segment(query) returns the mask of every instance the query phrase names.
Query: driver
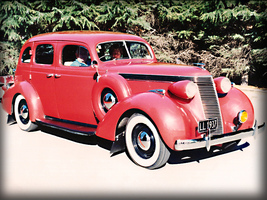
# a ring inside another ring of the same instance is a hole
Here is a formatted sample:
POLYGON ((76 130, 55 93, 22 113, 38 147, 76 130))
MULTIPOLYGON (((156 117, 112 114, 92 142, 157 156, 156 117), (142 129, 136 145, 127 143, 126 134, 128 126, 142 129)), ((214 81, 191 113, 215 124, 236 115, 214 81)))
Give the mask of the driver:
POLYGON ((122 51, 120 47, 118 46, 120 45, 114 44, 115 45, 111 46, 110 51, 111 58, 112 60, 116 59, 120 59, 122 54, 122 51))

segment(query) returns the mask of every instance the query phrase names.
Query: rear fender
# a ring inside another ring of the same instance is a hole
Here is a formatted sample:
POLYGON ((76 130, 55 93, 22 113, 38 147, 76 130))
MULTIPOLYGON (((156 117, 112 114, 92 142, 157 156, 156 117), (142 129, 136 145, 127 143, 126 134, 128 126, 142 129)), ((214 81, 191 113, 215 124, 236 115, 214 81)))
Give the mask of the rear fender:
POLYGON ((191 122, 192 116, 189 116, 186 111, 182 108, 176 105, 171 99, 166 96, 150 92, 142 93, 127 98, 117 104, 106 114, 104 118, 99 124, 96 133, 97 136, 108 140, 115 141, 115 138, 118 125, 120 121, 126 113, 141 112, 145 114, 150 118, 157 128, 162 138, 165 143, 169 148, 174 149, 174 144, 177 139, 184 139, 188 137, 187 134, 191 131, 189 125, 191 122))
POLYGON ((44 114, 42 105, 39 96, 31 85, 31 84, 26 81, 21 81, 23 82, 17 82, 8 89, 5 93, 2 100, 2 104, 3 108, 9 115, 13 115, 13 105, 17 96, 20 94, 24 96, 27 102, 29 109, 30 116, 30 120, 34 123, 36 119, 42 119, 44 118, 44 114))

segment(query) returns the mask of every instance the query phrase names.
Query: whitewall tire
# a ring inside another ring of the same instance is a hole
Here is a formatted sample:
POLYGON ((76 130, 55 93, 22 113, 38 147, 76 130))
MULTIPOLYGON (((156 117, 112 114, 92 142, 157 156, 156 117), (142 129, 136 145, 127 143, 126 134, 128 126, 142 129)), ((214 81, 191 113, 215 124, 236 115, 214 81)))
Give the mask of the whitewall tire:
POLYGON ((31 131, 36 129, 37 127, 37 125, 30 121, 30 118, 28 105, 24 96, 20 95, 18 95, 15 100, 14 109, 14 113, 16 121, 20 128, 25 131, 31 131))
POLYGON ((156 128, 152 122, 145 116, 141 114, 135 114, 130 117, 127 123, 126 129, 125 140, 128 153, 132 160, 137 164, 143 167, 150 169, 155 169, 160 167, 164 165, 168 160, 170 156, 170 152, 162 141, 160 136, 156 128))

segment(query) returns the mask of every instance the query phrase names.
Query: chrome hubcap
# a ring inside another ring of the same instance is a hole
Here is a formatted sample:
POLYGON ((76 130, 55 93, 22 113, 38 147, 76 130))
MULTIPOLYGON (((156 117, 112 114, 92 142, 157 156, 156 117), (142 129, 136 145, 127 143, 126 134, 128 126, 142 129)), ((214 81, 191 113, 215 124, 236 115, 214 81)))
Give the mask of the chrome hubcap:
POLYGON ((155 149, 155 139, 153 135, 153 133, 147 125, 142 123, 139 123, 133 128, 132 133, 132 143, 137 154, 141 157, 145 159, 148 159, 152 157, 154 153, 155 149))
POLYGON ((150 137, 148 133, 144 131, 142 131, 138 134, 138 138, 137 143, 140 148, 145 151, 146 151, 150 148, 151 144, 151 142, 150 137))
POLYGON ((20 109, 20 113, 19 114, 23 119, 27 119, 29 115, 29 113, 28 109, 26 105, 22 105, 20 109))
POLYGON ((116 104, 116 99, 113 94, 109 93, 106 93, 103 98, 103 101, 104 107, 108 110, 113 106, 116 104))

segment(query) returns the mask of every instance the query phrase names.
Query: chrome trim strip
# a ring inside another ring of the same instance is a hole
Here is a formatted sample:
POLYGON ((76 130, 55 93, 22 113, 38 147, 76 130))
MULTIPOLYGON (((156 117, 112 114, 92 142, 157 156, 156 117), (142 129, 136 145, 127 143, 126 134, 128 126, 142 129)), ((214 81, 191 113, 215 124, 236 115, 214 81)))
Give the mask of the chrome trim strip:
POLYGON ((94 136, 95 134, 96 133, 92 131, 90 132, 85 132, 72 129, 71 129, 61 126, 47 123, 40 120, 36 120, 36 123, 39 125, 45 126, 51 128, 67 132, 73 134, 85 136, 94 136))
POLYGON ((66 123, 75 125, 87 127, 92 128, 97 128, 97 125, 95 125, 79 122, 73 121, 61 119, 49 116, 45 116, 45 120, 46 119, 54 121, 66 123))
POLYGON ((154 90, 149 90, 149 92, 152 92, 165 96, 166 92, 164 89, 156 89, 154 90))
POLYGON ((212 77, 211 75, 207 76, 178 76, 164 75, 160 75, 142 74, 133 74, 123 73, 119 73, 119 75, 120 75, 126 79, 131 80, 145 80, 156 81, 160 81, 175 82, 185 80, 190 80, 194 82, 197 82, 197 78, 200 77, 206 78, 209 77, 213 78, 212 77))
POLYGON ((133 59, 132 58, 127 45, 125 40, 123 40, 123 43, 129 58, 129 59, 133 59))
POLYGON ((207 137, 197 139, 181 140, 176 140, 175 145, 175 150, 179 151, 184 150, 197 149, 206 147, 208 151, 210 147, 211 146, 221 144, 241 139, 252 136, 256 137, 256 136, 259 132, 263 132, 265 128, 265 122, 261 125, 257 126, 257 121, 255 121, 255 123, 253 127, 249 129, 232 132, 220 135, 207 136, 207 137))

